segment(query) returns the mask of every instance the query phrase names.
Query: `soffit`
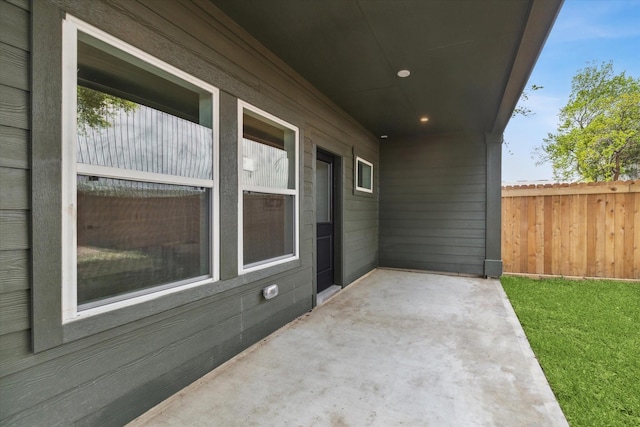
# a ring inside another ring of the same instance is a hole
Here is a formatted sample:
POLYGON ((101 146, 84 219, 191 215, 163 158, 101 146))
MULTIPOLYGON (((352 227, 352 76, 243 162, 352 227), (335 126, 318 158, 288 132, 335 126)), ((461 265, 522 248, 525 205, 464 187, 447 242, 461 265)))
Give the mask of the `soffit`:
POLYGON ((323 93, 375 135, 404 136, 465 131, 502 132, 560 7, 561 0, 327 0, 323 1, 261 0, 211 0, 214 4, 323 93), (410 69, 411 75, 403 80, 395 74, 402 69, 410 69), (426 125, 419 122, 421 116, 430 117, 426 125))

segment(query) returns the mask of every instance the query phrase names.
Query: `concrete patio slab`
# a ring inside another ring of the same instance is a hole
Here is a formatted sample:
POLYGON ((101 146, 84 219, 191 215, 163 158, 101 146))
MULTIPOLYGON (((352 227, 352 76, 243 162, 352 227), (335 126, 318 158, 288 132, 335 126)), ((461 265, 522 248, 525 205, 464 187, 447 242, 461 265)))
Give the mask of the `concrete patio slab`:
POLYGON ((449 276, 405 271, 378 269, 353 284, 310 313, 291 323, 133 421, 130 426, 393 426, 568 426, 498 280, 449 276))

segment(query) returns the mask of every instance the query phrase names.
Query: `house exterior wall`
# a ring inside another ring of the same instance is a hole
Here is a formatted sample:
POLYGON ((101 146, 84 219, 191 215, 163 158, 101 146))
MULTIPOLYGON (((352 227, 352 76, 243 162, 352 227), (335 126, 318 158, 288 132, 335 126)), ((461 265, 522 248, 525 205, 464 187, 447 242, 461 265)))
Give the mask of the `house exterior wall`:
POLYGON ((315 277, 315 231, 314 164, 316 146, 339 155, 342 180, 337 192, 338 205, 342 207, 336 230, 342 262, 336 266, 336 282, 346 285, 378 265, 378 190, 369 196, 353 192, 353 161, 355 153, 374 163, 374 178, 378 178, 379 152, 378 142, 322 95, 205 0, 181 1, 132 0, 94 1, 0 0, 0 201, 0 425, 122 425, 296 317, 312 309, 315 277), (60 31, 56 28, 31 28, 32 13, 46 15, 42 21, 60 22, 65 11, 219 88, 220 92, 220 281, 158 301, 155 308, 143 309, 134 320, 104 319, 112 324, 89 323, 81 333, 64 337, 64 344, 34 352, 34 303, 49 265, 54 277, 61 269, 47 256, 59 252, 59 237, 51 234, 51 243, 34 240, 34 229, 38 228, 38 238, 48 235, 41 230, 49 211, 32 208, 31 182, 43 185, 40 164, 31 160, 31 152, 41 150, 40 144, 55 144, 60 123, 51 123, 52 135, 31 134, 32 114, 44 94, 31 91, 31 75, 58 85, 59 69, 44 69, 41 59, 30 56, 34 31, 60 31), (237 104, 239 98, 300 127, 300 260, 238 276, 237 104), (278 283, 281 295, 267 302, 260 294, 263 286, 278 283), (169 309, 165 302, 174 299, 169 309))
POLYGON ((380 266, 387 267, 439 271, 477 275, 484 275, 486 232, 487 145, 485 135, 480 133, 460 133, 455 134, 427 136, 417 139, 395 141, 389 140, 381 143, 381 156, 384 160, 381 166, 380 223, 380 266))

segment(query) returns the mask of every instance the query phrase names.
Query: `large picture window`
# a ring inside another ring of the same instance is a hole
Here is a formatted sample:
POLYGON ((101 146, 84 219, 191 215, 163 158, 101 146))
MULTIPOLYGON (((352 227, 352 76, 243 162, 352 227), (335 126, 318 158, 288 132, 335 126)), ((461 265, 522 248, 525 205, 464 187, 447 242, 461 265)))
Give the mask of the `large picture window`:
POLYGON ((217 89, 75 18, 67 16, 63 24, 63 207, 63 306, 63 317, 66 321, 155 297, 160 294, 217 280, 218 220, 217 89))
POLYGON ((239 228, 240 232, 239 251, 239 268, 242 273, 298 258, 298 128, 241 101, 239 105, 239 193, 239 228))

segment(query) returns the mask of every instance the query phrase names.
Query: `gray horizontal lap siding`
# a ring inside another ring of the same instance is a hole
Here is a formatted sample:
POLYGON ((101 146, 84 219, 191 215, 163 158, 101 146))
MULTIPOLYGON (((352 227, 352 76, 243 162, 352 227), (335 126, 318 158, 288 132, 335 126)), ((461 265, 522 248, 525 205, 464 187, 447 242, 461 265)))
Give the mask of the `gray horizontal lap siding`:
POLYGON ((379 185, 378 180, 380 163, 378 154, 362 150, 365 153, 363 157, 374 164, 374 191, 373 195, 353 191, 354 186, 353 177, 355 176, 353 159, 349 158, 345 165, 346 185, 344 212, 344 231, 345 235, 344 254, 345 276, 347 284, 374 268, 378 266, 378 209, 379 185))
MULTIPOLYGON (((14 341, 17 336, 25 336, 30 326, 29 241, 29 185, 29 54, 30 39, 28 25, 30 17, 28 4, 0 2, 0 361, 4 358, 6 352, 16 348, 14 341)), ((3 398, 4 392, 0 389, 0 402, 3 398)))
MULTIPOLYGON (((315 217, 313 193, 313 143, 301 139, 300 260, 297 267, 274 269, 269 275, 251 274, 252 280, 237 276, 237 192, 233 177, 221 176, 221 211, 221 286, 230 288, 174 308, 34 354, 31 345, 31 262, 30 159, 31 146, 30 133, 30 1, 0 0, 0 324, 0 425, 122 425, 312 307, 315 217), (274 282, 280 285, 280 295, 270 302, 261 297, 261 288, 274 282)), ((281 118, 301 124, 302 136, 317 128, 334 141, 346 141, 344 152, 361 145, 378 161, 377 142, 282 63, 258 45, 205 0, 170 2, 120 0, 83 2, 54 0, 48 2, 220 88, 222 113, 221 156, 234 161, 236 131, 233 127, 235 98, 243 99, 281 118)), ((345 180, 345 209, 354 213, 345 223, 345 276, 349 282, 377 265, 377 199, 360 200, 348 192, 353 180, 345 180)), ((352 174, 352 157, 345 157, 345 175, 352 174)))
POLYGON ((380 208, 380 266, 417 269, 482 275, 485 252, 486 149, 483 134, 455 134, 425 137, 418 140, 398 141, 387 140, 380 145, 382 158, 380 208))

